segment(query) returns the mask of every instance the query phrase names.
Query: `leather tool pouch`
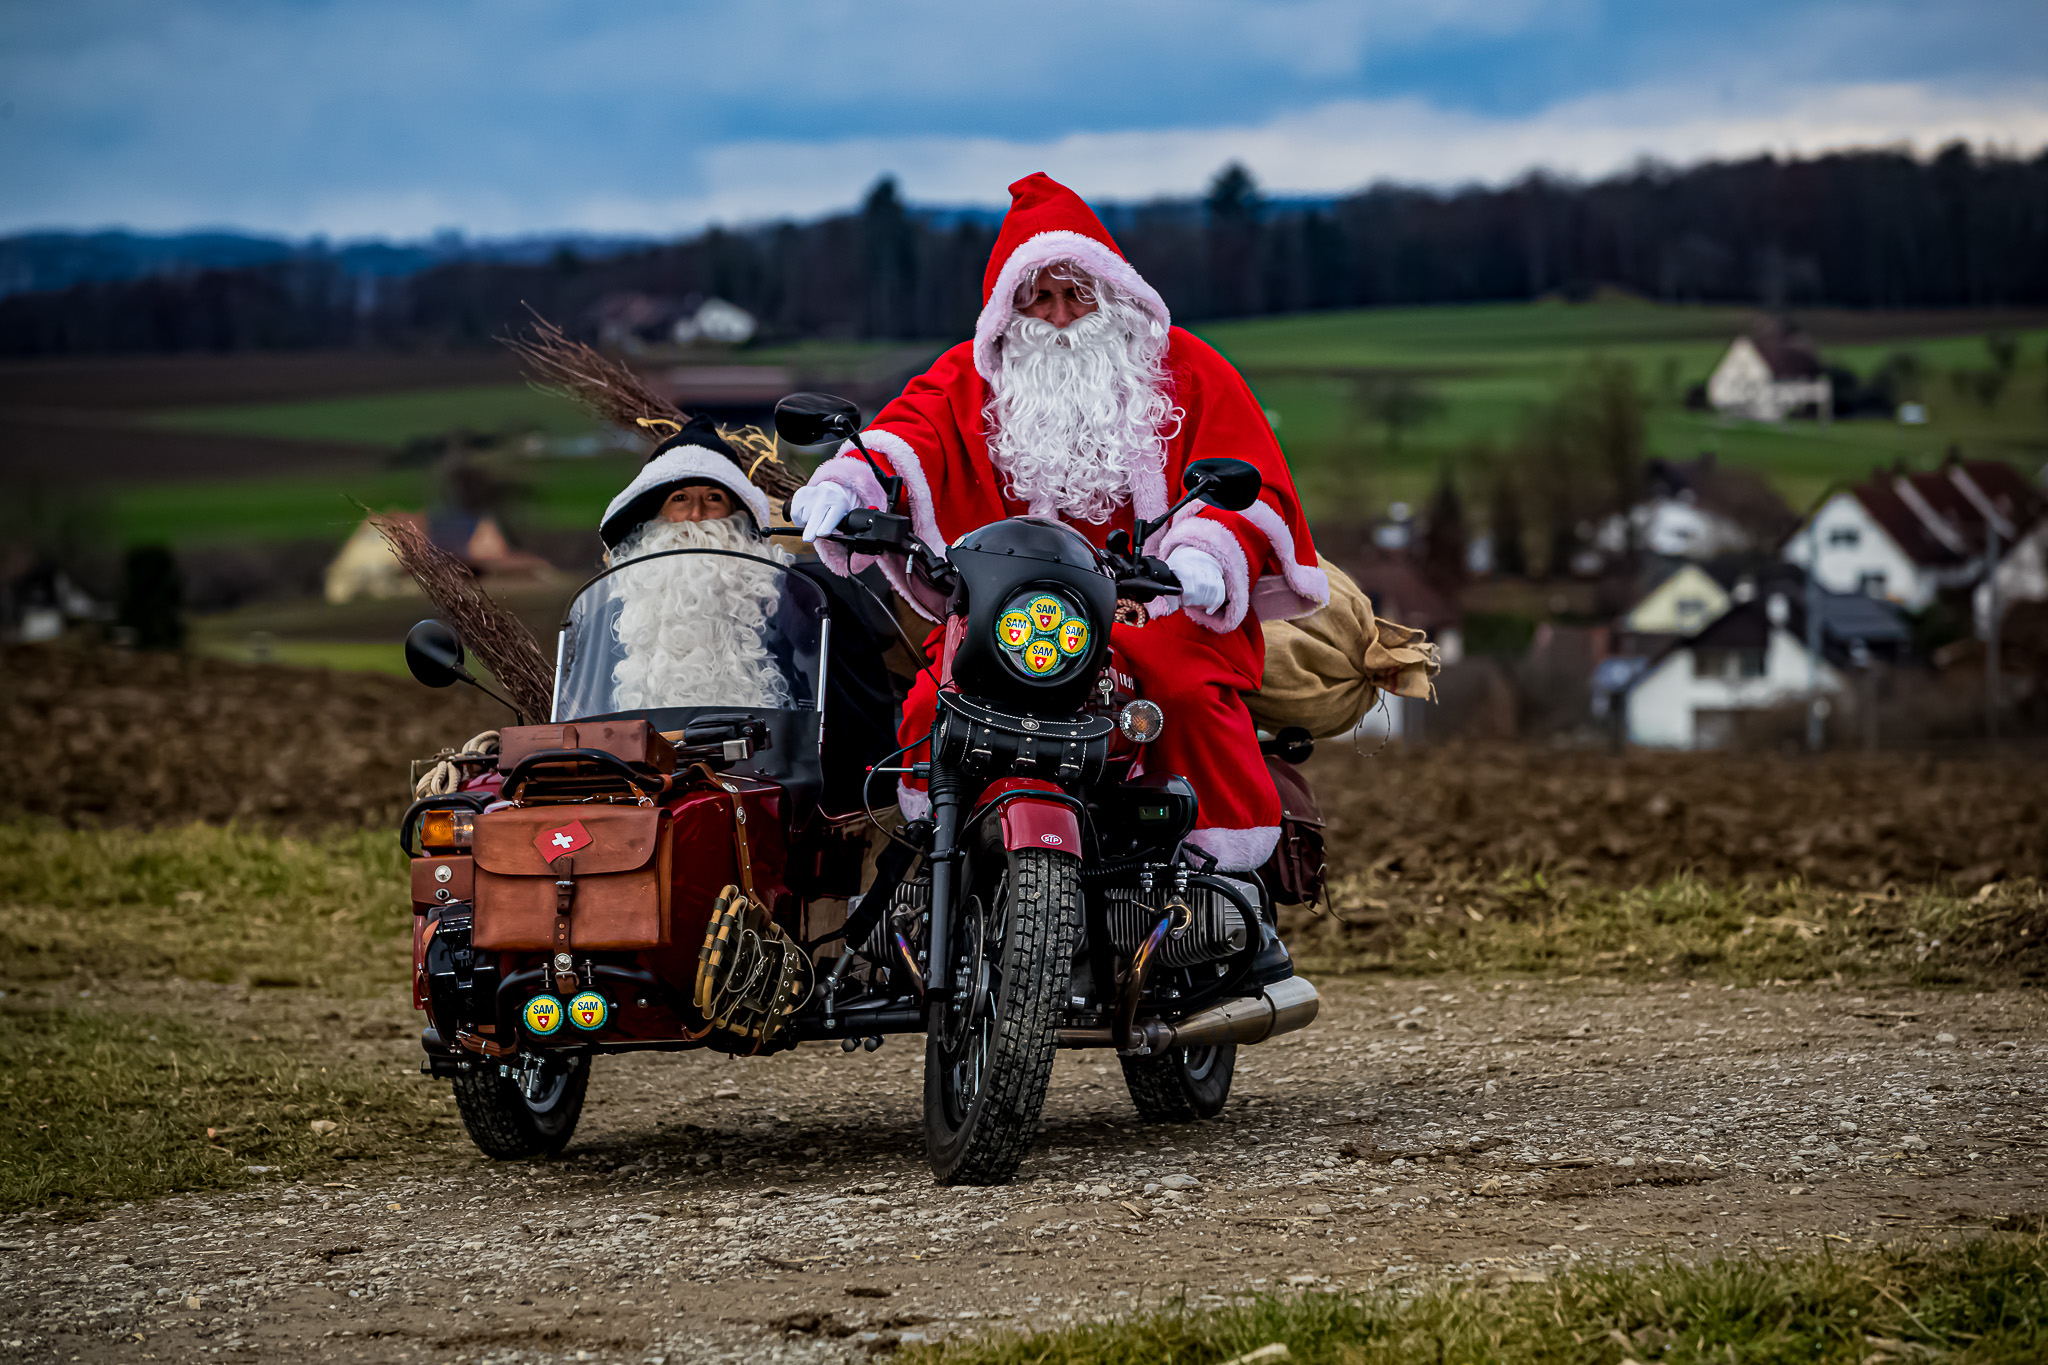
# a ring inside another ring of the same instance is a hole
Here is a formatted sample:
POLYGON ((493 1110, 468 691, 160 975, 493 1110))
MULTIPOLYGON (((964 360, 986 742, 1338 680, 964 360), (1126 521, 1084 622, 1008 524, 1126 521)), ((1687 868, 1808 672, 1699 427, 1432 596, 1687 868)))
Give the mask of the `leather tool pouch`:
POLYGON ((674 842, 672 824, 660 807, 592 805, 541 806, 485 812, 477 818, 474 836, 474 947, 487 950, 648 949, 667 946, 674 842), (551 862, 543 857, 535 839, 579 823, 589 840, 551 862), (567 943, 557 941, 565 918, 567 943))
POLYGON ((507 727, 500 732, 499 769, 508 774, 523 760, 541 752, 584 749, 609 753, 642 772, 664 774, 675 771, 676 758, 673 744, 643 719, 634 719, 507 727))
POLYGON ((1265 759, 1280 799, 1282 810, 1279 839, 1271 859, 1261 874, 1276 903, 1315 905, 1323 893, 1326 873, 1324 823, 1317 800, 1299 767, 1271 754, 1265 759))

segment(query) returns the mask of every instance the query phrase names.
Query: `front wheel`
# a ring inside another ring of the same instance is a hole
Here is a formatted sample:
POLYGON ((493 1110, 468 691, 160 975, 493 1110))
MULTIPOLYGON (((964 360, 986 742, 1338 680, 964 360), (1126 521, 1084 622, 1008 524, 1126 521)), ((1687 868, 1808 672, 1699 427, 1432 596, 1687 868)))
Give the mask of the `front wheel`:
POLYGON ((1186 1048, 1155 1056, 1121 1057, 1126 1083, 1141 1122, 1187 1122, 1215 1118, 1226 1105, 1234 1075, 1236 1043, 1186 1048))
POLYGON ((1009 854, 997 878, 964 899, 953 920, 954 1000, 928 1039, 925 1078, 925 1126, 928 1161, 940 1184, 996 1184, 1015 1175, 1037 1127, 1056 1055, 1056 1034, 1070 977, 1080 921, 1077 866, 1070 858, 1047 851, 1029 850, 1009 854))
POLYGON ((590 1067, 585 1057, 516 1058, 504 1075, 496 1065, 481 1062, 455 1076, 453 1083, 458 1110, 471 1139, 481 1152, 497 1160, 520 1160, 558 1154, 572 1138, 586 1097, 590 1067))

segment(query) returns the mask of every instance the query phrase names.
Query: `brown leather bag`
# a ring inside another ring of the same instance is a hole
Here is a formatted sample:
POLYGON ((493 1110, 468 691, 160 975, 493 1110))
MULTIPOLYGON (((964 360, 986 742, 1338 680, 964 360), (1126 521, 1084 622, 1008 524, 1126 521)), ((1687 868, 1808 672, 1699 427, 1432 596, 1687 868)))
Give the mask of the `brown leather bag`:
POLYGON ((477 817, 472 851, 475 859, 473 944, 485 950, 652 949, 670 944, 669 909, 674 843, 672 823, 661 808, 632 805, 573 804, 486 811, 477 817))
POLYGON ((1266 761, 1282 806, 1279 840, 1262 876, 1277 903, 1315 905, 1324 890, 1326 870, 1324 823, 1317 800, 1299 767, 1271 754, 1266 761))
POLYGON ((589 749, 607 752, 646 772, 669 774, 675 770, 675 752, 673 744, 643 719, 584 721, 555 724, 507 727, 500 732, 499 769, 508 774, 523 760, 539 751, 589 749))

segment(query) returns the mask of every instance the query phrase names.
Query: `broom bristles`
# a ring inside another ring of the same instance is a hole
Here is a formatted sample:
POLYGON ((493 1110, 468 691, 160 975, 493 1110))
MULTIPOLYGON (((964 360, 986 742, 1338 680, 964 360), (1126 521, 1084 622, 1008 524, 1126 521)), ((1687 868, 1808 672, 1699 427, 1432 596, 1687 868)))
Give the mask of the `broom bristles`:
MULTIPOLYGON (((685 424, 689 416, 674 404, 653 392, 631 368, 583 343, 570 340, 560 328, 529 308, 534 320, 528 333, 506 335, 505 344, 525 362, 530 381, 540 390, 570 399, 612 425, 652 436, 657 442, 665 434, 659 426, 650 430, 642 422, 685 424)), ((781 461, 774 436, 756 426, 719 427, 719 435, 739 452, 742 470, 757 487, 774 499, 785 499, 803 486, 804 477, 781 461)))
POLYGON ((463 561, 433 543, 421 526, 402 516, 378 513, 369 518, 448 625, 497 679, 508 698, 530 723, 540 723, 552 714, 553 671, 534 635, 518 618, 484 592, 474 573, 463 561))

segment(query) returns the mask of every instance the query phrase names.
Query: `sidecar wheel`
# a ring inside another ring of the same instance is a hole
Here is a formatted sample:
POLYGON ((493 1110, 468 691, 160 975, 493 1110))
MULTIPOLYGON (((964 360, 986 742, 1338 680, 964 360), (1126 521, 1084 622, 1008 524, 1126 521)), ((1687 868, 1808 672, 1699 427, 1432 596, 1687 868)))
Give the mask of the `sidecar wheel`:
POLYGON ((1009 854, 992 884, 979 886, 961 916, 968 932, 955 932, 963 956, 954 973, 962 1003, 944 1028, 928 1037, 924 1103, 928 1160, 939 1184, 998 1184, 1014 1176, 1035 1133, 1057 1053, 1056 1034, 1080 928, 1077 864, 1071 859, 1044 851, 1030 850, 1009 854))
POLYGON ((1184 1049, 1157 1056, 1120 1058, 1129 1093, 1142 1122, 1187 1122, 1215 1118, 1225 1108, 1233 1080, 1236 1043, 1184 1049))
POLYGON ((539 1099, 529 1101, 513 1078, 500 1075, 495 1065, 479 1063, 470 1071, 458 1073, 453 1082, 459 1113, 473 1142, 483 1154, 499 1160, 522 1160, 558 1154, 572 1138, 584 1103, 591 1070, 587 1059, 578 1058, 572 1068, 554 1062, 545 1075, 539 1099))

